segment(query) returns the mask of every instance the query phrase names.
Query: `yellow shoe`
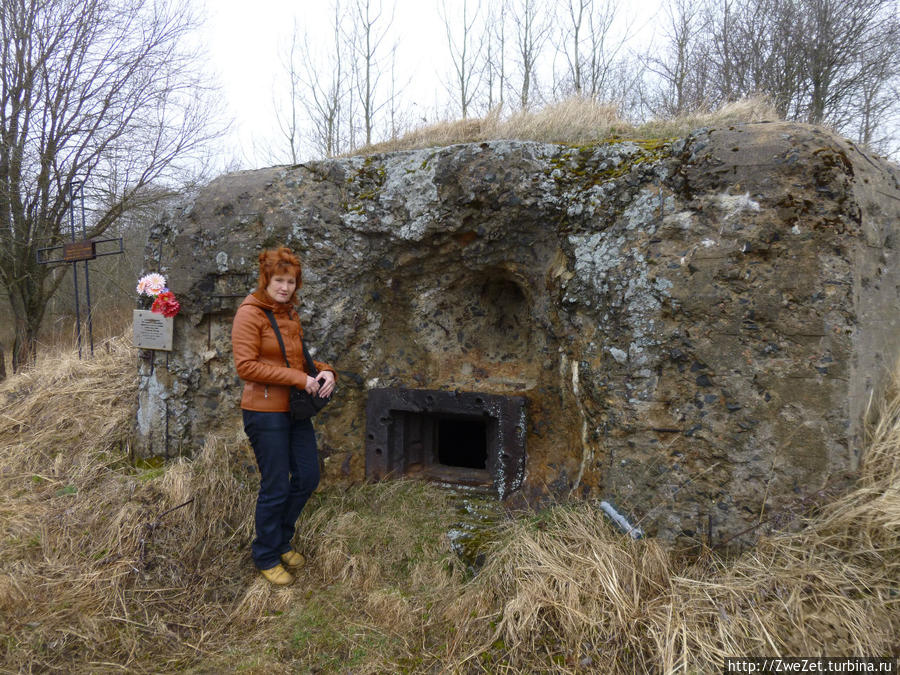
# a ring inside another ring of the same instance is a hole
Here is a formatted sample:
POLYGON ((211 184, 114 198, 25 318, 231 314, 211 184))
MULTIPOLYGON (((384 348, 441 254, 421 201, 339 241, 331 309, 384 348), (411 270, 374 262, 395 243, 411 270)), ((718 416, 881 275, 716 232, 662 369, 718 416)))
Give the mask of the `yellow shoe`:
POLYGON ((305 563, 305 557, 300 553, 294 550, 289 550, 289 551, 281 555, 281 559, 284 564, 290 567, 302 567, 305 563))
POLYGON ((278 564, 270 569, 260 570, 260 573, 266 580, 275 585, 282 586, 290 585, 294 581, 294 577, 280 564, 278 564))

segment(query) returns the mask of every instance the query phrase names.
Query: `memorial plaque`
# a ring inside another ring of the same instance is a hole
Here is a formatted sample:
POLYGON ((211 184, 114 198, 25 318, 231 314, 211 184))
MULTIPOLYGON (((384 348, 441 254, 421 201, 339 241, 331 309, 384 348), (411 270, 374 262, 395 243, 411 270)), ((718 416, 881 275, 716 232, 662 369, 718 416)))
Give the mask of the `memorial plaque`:
POLYGON ((93 240, 88 239, 80 241, 69 243, 63 245, 63 260, 67 262, 74 262, 84 260, 91 260, 96 258, 96 246, 93 240))
POLYGON ((133 319, 134 345, 139 348, 157 350, 172 351, 173 327, 174 317, 165 317, 161 314, 146 310, 134 310, 133 319))

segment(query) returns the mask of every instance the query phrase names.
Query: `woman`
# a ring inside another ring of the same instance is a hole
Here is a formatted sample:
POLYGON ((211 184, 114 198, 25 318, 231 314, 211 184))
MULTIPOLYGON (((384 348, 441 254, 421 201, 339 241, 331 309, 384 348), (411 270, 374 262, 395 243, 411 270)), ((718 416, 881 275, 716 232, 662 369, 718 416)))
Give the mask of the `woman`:
POLYGON ((291 548, 296 520, 319 481, 319 466, 315 434, 311 420, 292 420, 289 411, 289 395, 293 387, 304 389, 312 395, 330 397, 335 387, 335 373, 331 366, 315 361, 314 365, 320 372, 317 378, 307 375, 302 343, 303 333, 295 307, 297 289, 302 285, 300 262, 287 247, 281 247, 260 253, 258 289, 246 297, 236 312, 232 329, 233 356, 237 372, 244 383, 241 405, 245 432, 250 439, 261 475, 255 514, 256 537, 252 545, 253 561, 265 579, 278 586, 293 583, 294 577, 285 567, 296 568, 304 564, 304 556, 291 548), (266 313, 266 308, 274 313, 290 367, 287 367, 275 332, 266 313))

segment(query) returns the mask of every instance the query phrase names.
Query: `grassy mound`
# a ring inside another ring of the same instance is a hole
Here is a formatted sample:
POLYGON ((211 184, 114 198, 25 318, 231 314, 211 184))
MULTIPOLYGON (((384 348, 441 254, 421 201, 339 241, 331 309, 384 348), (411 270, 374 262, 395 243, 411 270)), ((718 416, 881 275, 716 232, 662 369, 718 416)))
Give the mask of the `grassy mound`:
POLYGON ((352 154, 363 155, 432 147, 442 147, 460 143, 472 143, 507 139, 578 145, 589 144, 622 137, 634 139, 659 139, 685 135, 698 128, 778 119, 777 111, 764 97, 747 98, 725 105, 721 109, 704 113, 700 112, 676 118, 655 120, 639 125, 632 124, 620 116, 617 106, 585 98, 574 97, 531 111, 518 112, 502 117, 497 111, 480 118, 471 118, 440 122, 412 130, 399 138, 354 150, 352 154))
POLYGON ((311 560, 292 588, 274 590, 256 575, 249 557, 256 478, 239 467, 244 438, 211 438, 195 457, 155 466, 128 461, 135 397, 135 353, 126 340, 106 341, 94 359, 82 361, 66 352, 43 358, 35 369, 10 377, 0 388, 0 672, 399 672, 715 672, 726 655, 898 655, 900 646, 900 387, 885 398, 856 490, 810 515, 798 532, 770 537, 738 559, 680 557, 650 541, 632 541, 614 532, 591 503, 568 504, 494 523, 484 567, 473 577, 451 549, 448 534, 457 516, 453 496, 424 484, 405 481, 320 488, 301 519, 296 544, 311 560))

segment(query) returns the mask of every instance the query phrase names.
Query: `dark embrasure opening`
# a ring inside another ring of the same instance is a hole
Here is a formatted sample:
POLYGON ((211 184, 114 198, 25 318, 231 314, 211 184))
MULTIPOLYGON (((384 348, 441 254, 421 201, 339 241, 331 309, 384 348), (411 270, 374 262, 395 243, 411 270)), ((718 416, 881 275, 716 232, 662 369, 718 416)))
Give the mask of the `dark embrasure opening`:
POLYGON ((492 489, 502 498, 519 488, 524 477, 525 457, 525 397, 470 392, 407 389, 403 388, 377 388, 369 391, 366 411, 366 475, 369 480, 379 480, 393 476, 407 476, 492 489))
POLYGON ((439 416, 436 420, 437 452, 438 463, 443 465, 476 469, 486 469, 487 461, 487 426, 484 419, 475 419, 450 416, 439 416))

